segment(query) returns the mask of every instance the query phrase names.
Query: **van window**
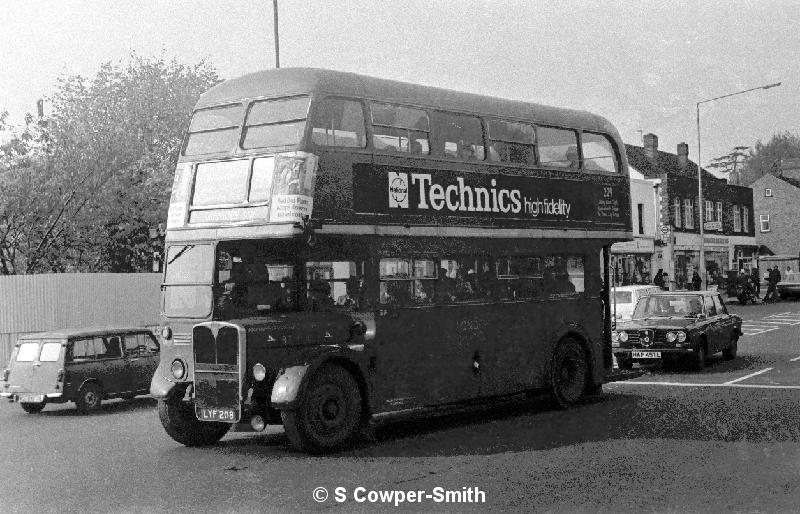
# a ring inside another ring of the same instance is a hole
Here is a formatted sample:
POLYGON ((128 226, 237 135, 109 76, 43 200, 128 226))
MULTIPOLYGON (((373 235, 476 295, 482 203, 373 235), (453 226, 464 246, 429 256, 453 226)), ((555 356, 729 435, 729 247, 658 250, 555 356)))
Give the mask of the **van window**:
POLYGON ((61 351, 61 342, 51 342, 43 344, 40 356, 40 361, 45 362, 57 362, 61 351))
POLYGON ((117 358, 121 357, 120 339, 119 336, 113 336, 108 338, 100 337, 95 337, 94 342, 97 358, 117 358))
POLYGON ((128 334, 124 336, 126 352, 128 356, 136 357, 139 356, 146 356, 158 353, 158 346, 148 334, 128 334))
POLYGON ((39 342, 21 343, 17 356, 16 361, 19 362, 32 362, 35 358, 38 352, 39 342))
POLYGON ((68 352, 67 359, 72 360, 85 359, 94 357, 94 348, 93 341, 90 337, 89 339, 81 339, 73 341, 71 347, 68 347, 68 352))

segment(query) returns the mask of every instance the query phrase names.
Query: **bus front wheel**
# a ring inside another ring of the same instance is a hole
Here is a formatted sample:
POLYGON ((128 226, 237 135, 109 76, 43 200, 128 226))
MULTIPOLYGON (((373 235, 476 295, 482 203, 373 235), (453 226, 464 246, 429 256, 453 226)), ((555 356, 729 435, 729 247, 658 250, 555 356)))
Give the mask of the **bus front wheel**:
POLYGON ((324 364, 311 378, 295 409, 281 411, 281 416, 287 438, 296 449, 313 453, 321 453, 342 448, 352 441, 359 432, 362 420, 362 401, 358 386, 353 376, 342 367, 331 364, 324 364))
POLYGON ((206 446, 218 442, 229 430, 231 425, 227 423, 213 422, 201 422, 196 418, 192 404, 175 399, 170 400, 158 400, 158 412, 161 423, 168 435, 177 442, 189 447, 206 446))
POLYGON ((557 407, 564 409, 576 404, 582 400, 589 385, 588 379, 589 373, 588 362, 583 347, 576 339, 566 338, 559 342, 554 353, 551 371, 551 394, 557 407))

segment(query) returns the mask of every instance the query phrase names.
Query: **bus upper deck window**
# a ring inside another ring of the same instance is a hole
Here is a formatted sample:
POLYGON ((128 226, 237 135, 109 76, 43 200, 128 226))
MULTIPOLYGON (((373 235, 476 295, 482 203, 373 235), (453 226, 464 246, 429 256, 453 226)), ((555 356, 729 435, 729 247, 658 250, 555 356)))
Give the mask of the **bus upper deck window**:
POLYGON ((193 115, 188 131, 184 155, 194 155, 230 151, 234 149, 238 137, 242 114, 242 104, 197 110, 193 115))
POLYGON ((246 119, 242 147, 248 149, 267 147, 280 147, 293 146, 299 143, 304 135, 309 103, 309 96, 265 100, 254 102, 251 106, 246 119))
POLYGON ((613 145, 607 136, 587 132, 583 132, 581 139, 584 159, 584 165, 587 170, 593 170, 611 172, 618 172, 618 166, 616 156, 613 145))
POLYGON ((537 127, 538 143, 538 147, 540 155, 540 162, 542 166, 565 168, 572 170, 578 170, 580 167, 578 148, 577 133, 573 130, 545 127, 537 127))
POLYGON ((315 105, 312 123, 312 139, 315 144, 323 146, 335 146, 364 148, 366 144, 365 122, 362 105, 358 101, 333 98, 327 98, 315 105))
POLYGON ((430 153, 430 128, 427 114, 424 110, 381 103, 372 103, 373 145, 378 150, 403 152, 408 153, 426 155, 430 153))
POLYGON ((488 159, 492 161, 525 164, 535 164, 535 153, 534 149, 535 133, 532 125, 522 123, 499 120, 487 120, 487 127, 489 146, 488 159))
POLYGON ((448 157, 470 160, 485 160, 485 150, 481 123, 478 117, 446 112, 434 112, 432 116, 433 121, 435 145, 435 153, 448 157))

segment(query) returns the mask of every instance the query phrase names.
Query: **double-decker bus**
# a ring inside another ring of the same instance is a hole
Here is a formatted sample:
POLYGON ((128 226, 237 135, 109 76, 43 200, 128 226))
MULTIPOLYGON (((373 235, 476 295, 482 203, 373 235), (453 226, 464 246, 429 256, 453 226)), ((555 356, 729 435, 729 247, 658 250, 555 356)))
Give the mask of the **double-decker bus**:
POLYGON ((612 243, 631 239, 629 181, 624 147, 615 128, 603 118, 589 113, 319 69, 276 69, 222 82, 201 96, 192 116, 176 171, 167 219, 160 365, 150 385, 165 431, 178 442, 190 446, 215 444, 233 426, 263 431, 265 425, 282 423, 292 445, 318 453, 344 446, 373 415, 546 389, 563 408, 599 392, 611 369, 608 261, 612 243))

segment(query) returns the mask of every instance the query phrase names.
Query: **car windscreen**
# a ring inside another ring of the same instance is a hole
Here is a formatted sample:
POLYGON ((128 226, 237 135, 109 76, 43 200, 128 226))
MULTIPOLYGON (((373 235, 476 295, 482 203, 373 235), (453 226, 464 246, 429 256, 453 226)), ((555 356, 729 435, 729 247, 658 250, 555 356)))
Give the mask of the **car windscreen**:
POLYGON ((641 298, 637 303, 636 307, 633 314, 633 319, 638 319, 650 317, 693 317, 703 312, 703 308, 702 297, 698 295, 655 295, 641 298))
POLYGON ((36 341, 34 342, 26 342, 21 344, 18 351, 16 359, 17 362, 32 362, 36 357, 38 353, 40 341, 36 341))

